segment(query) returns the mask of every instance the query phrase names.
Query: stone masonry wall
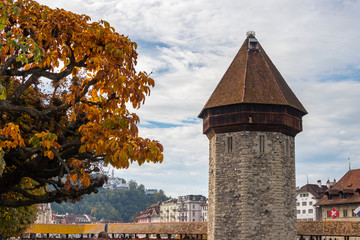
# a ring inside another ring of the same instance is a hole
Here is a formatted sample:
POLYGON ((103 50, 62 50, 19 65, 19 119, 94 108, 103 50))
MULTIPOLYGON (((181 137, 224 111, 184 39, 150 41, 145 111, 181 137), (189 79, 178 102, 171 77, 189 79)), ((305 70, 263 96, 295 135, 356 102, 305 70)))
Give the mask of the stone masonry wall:
POLYGON ((210 140, 209 187, 208 228, 208 240, 260 239, 289 240, 296 239, 296 209, 295 167, 294 138, 281 133, 265 132, 251 132, 244 131, 228 133, 215 134, 210 140), (264 149, 260 145, 261 139, 264 139, 264 149))

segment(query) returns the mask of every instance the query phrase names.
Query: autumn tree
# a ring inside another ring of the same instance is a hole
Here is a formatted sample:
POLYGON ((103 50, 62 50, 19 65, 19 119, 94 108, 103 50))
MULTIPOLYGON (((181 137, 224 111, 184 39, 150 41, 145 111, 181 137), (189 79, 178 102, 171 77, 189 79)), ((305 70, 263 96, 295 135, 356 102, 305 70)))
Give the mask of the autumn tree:
POLYGON ((142 105, 154 84, 154 80, 148 74, 135 70, 137 55, 135 42, 131 42, 129 38, 116 32, 106 21, 92 22, 88 16, 80 15, 60 9, 52 9, 31 0, 0 0, 0 27, 0 206, 9 207, 16 207, 55 201, 59 203, 68 200, 77 201, 82 195, 97 191, 107 178, 101 171, 101 164, 109 165, 119 168, 126 168, 135 161, 140 165, 146 162, 162 162, 162 145, 155 141, 140 137, 138 131, 139 116, 129 110, 129 105, 136 109, 142 105), (23 180, 31 184, 23 185, 23 180))

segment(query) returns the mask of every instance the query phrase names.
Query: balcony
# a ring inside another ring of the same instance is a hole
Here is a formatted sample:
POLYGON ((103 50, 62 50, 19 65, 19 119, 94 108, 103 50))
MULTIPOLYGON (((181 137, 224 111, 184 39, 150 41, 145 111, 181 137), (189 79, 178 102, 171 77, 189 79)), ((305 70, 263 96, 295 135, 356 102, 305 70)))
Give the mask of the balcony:
POLYGON ((187 211, 187 208, 181 207, 180 206, 177 210, 178 212, 187 211))

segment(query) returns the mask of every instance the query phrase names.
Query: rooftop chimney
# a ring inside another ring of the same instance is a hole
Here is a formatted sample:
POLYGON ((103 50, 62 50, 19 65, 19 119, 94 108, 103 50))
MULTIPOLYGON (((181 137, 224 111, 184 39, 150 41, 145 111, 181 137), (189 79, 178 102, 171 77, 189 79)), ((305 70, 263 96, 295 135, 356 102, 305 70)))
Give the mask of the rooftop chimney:
POLYGON ((320 189, 321 187, 321 180, 318 180, 317 183, 319 187, 320 189))

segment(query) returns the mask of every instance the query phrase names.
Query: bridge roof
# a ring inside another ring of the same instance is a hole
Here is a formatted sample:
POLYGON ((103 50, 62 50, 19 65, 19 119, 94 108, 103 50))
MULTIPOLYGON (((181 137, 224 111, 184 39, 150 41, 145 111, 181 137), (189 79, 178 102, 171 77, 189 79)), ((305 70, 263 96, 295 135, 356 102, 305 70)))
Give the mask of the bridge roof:
POLYGON ((345 221, 331 220, 329 221, 297 221, 297 235, 308 236, 355 236, 360 237, 360 221, 345 221))
MULTIPOLYGON (((171 223, 130 223, 108 224, 108 233, 131 234, 185 234, 190 235, 203 234, 203 235, 207 234, 207 222, 173 222, 171 223)), ((297 235, 310 236, 356 236, 360 237, 360 221, 342 221, 335 220, 331 221, 297 221, 297 235)), ((105 224, 81 224, 77 225, 67 224, 34 224, 24 233, 38 233, 69 234, 96 234, 105 230, 105 224)))
MULTIPOLYGON (((189 234, 187 235, 206 234, 207 232, 207 222, 170 222, 166 223, 120 223, 108 224, 108 233, 131 234, 189 234)), ((105 230, 105 224, 80 224, 76 225, 68 224, 34 224, 24 233, 39 233, 70 234, 95 234, 105 230)))

